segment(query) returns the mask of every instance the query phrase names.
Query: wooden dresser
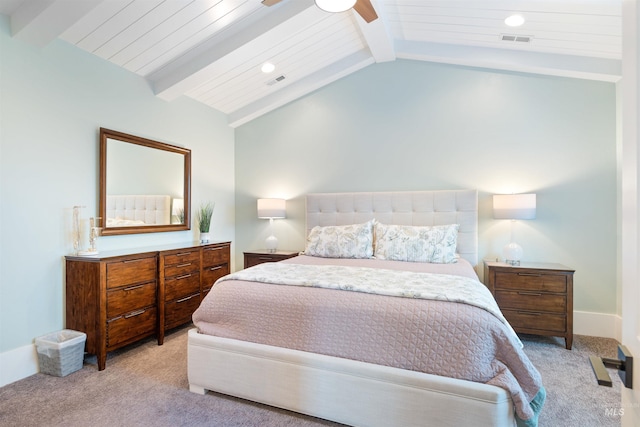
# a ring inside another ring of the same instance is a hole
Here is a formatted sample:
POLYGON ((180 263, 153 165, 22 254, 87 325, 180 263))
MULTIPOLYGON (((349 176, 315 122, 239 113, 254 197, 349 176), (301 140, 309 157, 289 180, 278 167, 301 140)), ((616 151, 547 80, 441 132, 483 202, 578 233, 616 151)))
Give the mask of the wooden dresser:
POLYGON ((160 346, 163 342, 165 331, 188 322, 204 295, 217 279, 230 272, 230 241, 203 245, 197 244, 185 244, 139 249, 103 252, 91 257, 66 256, 66 327, 87 333, 86 352, 97 355, 99 371, 106 367, 106 356, 108 352, 150 336, 156 335, 160 346), (213 273, 209 270, 203 271, 203 267, 207 268, 220 267, 213 273), (210 253, 216 253, 215 266, 211 258, 210 253))
POLYGON ((484 261, 484 282, 494 296, 502 312, 516 332, 531 334, 564 337, 566 349, 571 349, 573 337, 573 278, 574 270, 560 264, 540 263, 523 263, 519 266, 512 266, 504 263, 484 261))
POLYGON ((246 268, 263 263, 268 262, 276 262, 295 257, 299 254, 299 251, 281 251, 271 252, 267 250, 256 250, 244 252, 244 268, 246 268))

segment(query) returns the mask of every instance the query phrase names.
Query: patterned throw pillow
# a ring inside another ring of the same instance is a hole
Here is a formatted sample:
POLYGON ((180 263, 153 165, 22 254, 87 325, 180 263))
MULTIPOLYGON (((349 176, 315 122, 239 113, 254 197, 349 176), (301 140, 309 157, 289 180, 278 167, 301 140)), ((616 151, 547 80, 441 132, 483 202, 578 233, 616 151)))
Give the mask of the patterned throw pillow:
POLYGON ((371 258, 373 255, 373 220, 366 223, 341 226, 316 226, 310 232, 306 242, 305 255, 332 258, 371 258))
POLYGON ((456 252, 459 224, 432 226, 419 226, 387 225, 376 222, 375 227, 375 258, 381 259, 416 262, 445 263, 457 263, 457 257, 456 252))

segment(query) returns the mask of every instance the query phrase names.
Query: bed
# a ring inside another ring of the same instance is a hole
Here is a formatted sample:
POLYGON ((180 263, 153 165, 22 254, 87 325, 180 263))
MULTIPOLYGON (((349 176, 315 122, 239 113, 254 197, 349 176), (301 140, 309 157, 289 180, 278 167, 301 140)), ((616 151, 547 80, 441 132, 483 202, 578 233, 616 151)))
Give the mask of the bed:
POLYGON ((167 225, 171 223, 171 197, 168 195, 107 195, 106 217, 106 227, 119 227, 145 225, 167 225))
POLYGON ((516 335, 504 320, 492 297, 477 279, 477 192, 473 190, 320 194, 307 195, 307 244, 303 255, 279 263, 263 264, 235 273, 218 281, 193 316, 196 327, 188 332, 188 377, 191 391, 202 394, 211 390, 330 420, 356 426, 481 425, 501 426, 534 425, 545 395, 539 375, 524 353, 516 335), (440 283, 427 297, 412 284, 426 280, 440 283), (423 263, 424 237, 437 237, 439 243, 423 263), (479 295, 462 304, 458 298, 467 298, 468 289, 478 289, 479 295), (407 230, 421 234, 416 240, 405 234, 407 230), (379 236, 396 236, 386 241, 379 236), (399 293, 412 298, 399 298, 399 293))

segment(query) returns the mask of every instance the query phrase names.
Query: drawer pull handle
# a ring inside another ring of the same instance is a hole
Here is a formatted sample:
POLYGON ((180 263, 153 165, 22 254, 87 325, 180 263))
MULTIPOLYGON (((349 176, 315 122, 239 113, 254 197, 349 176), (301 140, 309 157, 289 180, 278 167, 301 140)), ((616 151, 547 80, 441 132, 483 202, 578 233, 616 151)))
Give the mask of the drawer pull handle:
POLYGON ((123 263, 131 263, 144 261, 148 259, 149 258, 142 258, 138 259, 124 260, 123 263))
POLYGON ((192 296, 186 297, 176 301, 176 303, 181 303, 189 300, 195 296, 193 294, 192 296))
POLYGON ((185 252, 183 253, 179 253, 175 255, 177 256, 184 256, 189 255, 192 253, 190 252, 185 252))
POLYGON ((216 251, 224 249, 222 248, 207 248, 204 250, 209 251, 216 251))
POLYGON ((542 296, 542 294, 541 293, 529 292, 518 292, 518 295, 531 296, 542 296))
POLYGON ((180 268, 189 266, 193 263, 188 262, 190 263, 181 264, 176 266, 176 268, 180 268))
POLYGON ((218 266, 216 267, 212 267, 208 270, 213 271, 223 268, 222 266, 218 266))
POLYGON ((259 261, 260 260, 268 261, 274 259, 270 257, 259 257, 259 261))
POLYGON ((522 311, 518 311, 518 314, 526 315, 539 316, 542 314, 538 312, 522 311))
POLYGON ((146 285, 136 285, 138 286, 133 286, 125 288, 124 291, 130 291, 138 289, 143 287, 146 285))
POLYGON ((126 320, 127 319, 133 317, 138 316, 144 313, 145 313, 146 310, 142 309, 144 310, 140 310, 130 313, 129 313, 124 316, 126 320))
POLYGON ((176 280, 179 280, 191 277, 191 274, 187 274, 185 275, 184 275, 176 277, 176 280))
POLYGON ((542 275, 541 274, 531 273, 518 273, 519 276, 525 276, 538 277, 542 277, 542 275))

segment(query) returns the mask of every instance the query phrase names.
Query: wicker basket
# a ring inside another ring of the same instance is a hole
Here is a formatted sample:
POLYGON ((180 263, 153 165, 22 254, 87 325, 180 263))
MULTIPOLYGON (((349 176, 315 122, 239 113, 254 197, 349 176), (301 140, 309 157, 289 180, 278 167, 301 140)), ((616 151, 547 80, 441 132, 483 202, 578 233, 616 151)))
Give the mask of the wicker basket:
POLYGON ((86 334, 81 332, 66 329, 37 338, 35 341, 38 356, 40 372, 51 375, 62 377, 78 370, 82 369, 83 365, 86 334))

